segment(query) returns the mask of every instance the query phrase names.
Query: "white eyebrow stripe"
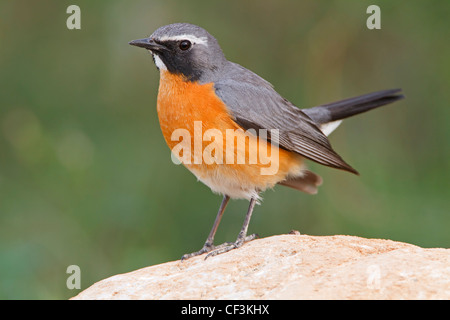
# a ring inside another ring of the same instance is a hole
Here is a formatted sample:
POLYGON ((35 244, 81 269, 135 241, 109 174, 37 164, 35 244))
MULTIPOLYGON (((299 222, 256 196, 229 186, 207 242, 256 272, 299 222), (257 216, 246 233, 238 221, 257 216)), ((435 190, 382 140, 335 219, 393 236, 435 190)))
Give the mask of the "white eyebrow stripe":
POLYGON ((207 38, 205 37, 198 37, 193 35, 187 34, 182 34, 184 35, 170 36, 163 36, 158 40, 163 41, 173 41, 188 40, 192 43, 197 44, 201 44, 206 46, 208 45, 207 38))

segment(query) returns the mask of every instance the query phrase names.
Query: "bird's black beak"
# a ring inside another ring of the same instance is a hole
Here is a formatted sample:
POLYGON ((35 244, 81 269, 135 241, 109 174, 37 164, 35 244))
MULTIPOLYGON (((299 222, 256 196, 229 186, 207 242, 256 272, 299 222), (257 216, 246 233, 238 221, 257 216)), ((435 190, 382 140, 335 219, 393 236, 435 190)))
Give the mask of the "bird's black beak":
POLYGON ((163 45, 156 42, 152 39, 150 38, 146 38, 144 39, 140 39, 129 42, 129 44, 135 46, 147 49, 147 50, 156 51, 160 51, 167 50, 167 48, 163 45))

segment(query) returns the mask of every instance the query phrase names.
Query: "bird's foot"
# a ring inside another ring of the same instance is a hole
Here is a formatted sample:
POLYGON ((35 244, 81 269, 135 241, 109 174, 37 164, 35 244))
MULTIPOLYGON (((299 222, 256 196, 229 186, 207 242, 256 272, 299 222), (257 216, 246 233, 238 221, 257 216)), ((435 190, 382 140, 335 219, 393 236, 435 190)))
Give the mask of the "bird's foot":
POLYGON ((253 240, 259 236, 257 234, 253 234, 248 236, 242 237, 238 237, 238 238, 235 243, 230 243, 228 242, 215 247, 215 250, 211 251, 206 255, 205 260, 209 258, 232 250, 240 247, 245 243, 253 240))
POLYGON ((209 243, 205 243, 205 245, 199 251, 183 255, 181 259, 182 262, 193 257, 201 255, 205 253, 208 253, 205 258, 205 260, 210 257, 218 255, 240 247, 245 243, 258 238, 258 234, 254 234, 244 237, 238 237, 235 243, 230 242, 226 242, 220 245, 216 246, 209 243))
POLYGON ((205 243, 203 247, 199 251, 187 254, 184 254, 181 259, 182 262, 193 257, 201 255, 212 251, 226 245, 231 245, 231 243, 225 243, 218 246, 214 246, 213 244, 209 243, 205 243))

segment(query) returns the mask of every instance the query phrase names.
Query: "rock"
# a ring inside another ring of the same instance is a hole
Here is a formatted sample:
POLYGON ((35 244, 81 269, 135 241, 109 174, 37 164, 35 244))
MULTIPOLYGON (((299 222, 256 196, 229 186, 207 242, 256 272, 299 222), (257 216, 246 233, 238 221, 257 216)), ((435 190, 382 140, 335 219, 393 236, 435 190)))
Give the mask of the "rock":
POLYGON ((367 239, 350 236, 314 236, 294 234, 283 235, 254 240, 235 250, 204 260, 205 255, 182 262, 178 261, 169 262, 114 276, 96 283, 71 299, 266 299, 450 299, 450 249, 425 249, 409 244, 389 240, 367 239))

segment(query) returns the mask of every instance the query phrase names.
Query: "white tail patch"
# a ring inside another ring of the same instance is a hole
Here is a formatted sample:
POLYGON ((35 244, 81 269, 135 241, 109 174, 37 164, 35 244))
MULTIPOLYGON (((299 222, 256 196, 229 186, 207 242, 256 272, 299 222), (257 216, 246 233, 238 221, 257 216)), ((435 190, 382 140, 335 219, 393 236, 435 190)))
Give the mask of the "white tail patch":
POLYGON ((342 120, 338 120, 336 121, 335 121, 323 124, 320 127, 321 131, 327 136, 329 136, 342 122, 342 120))

